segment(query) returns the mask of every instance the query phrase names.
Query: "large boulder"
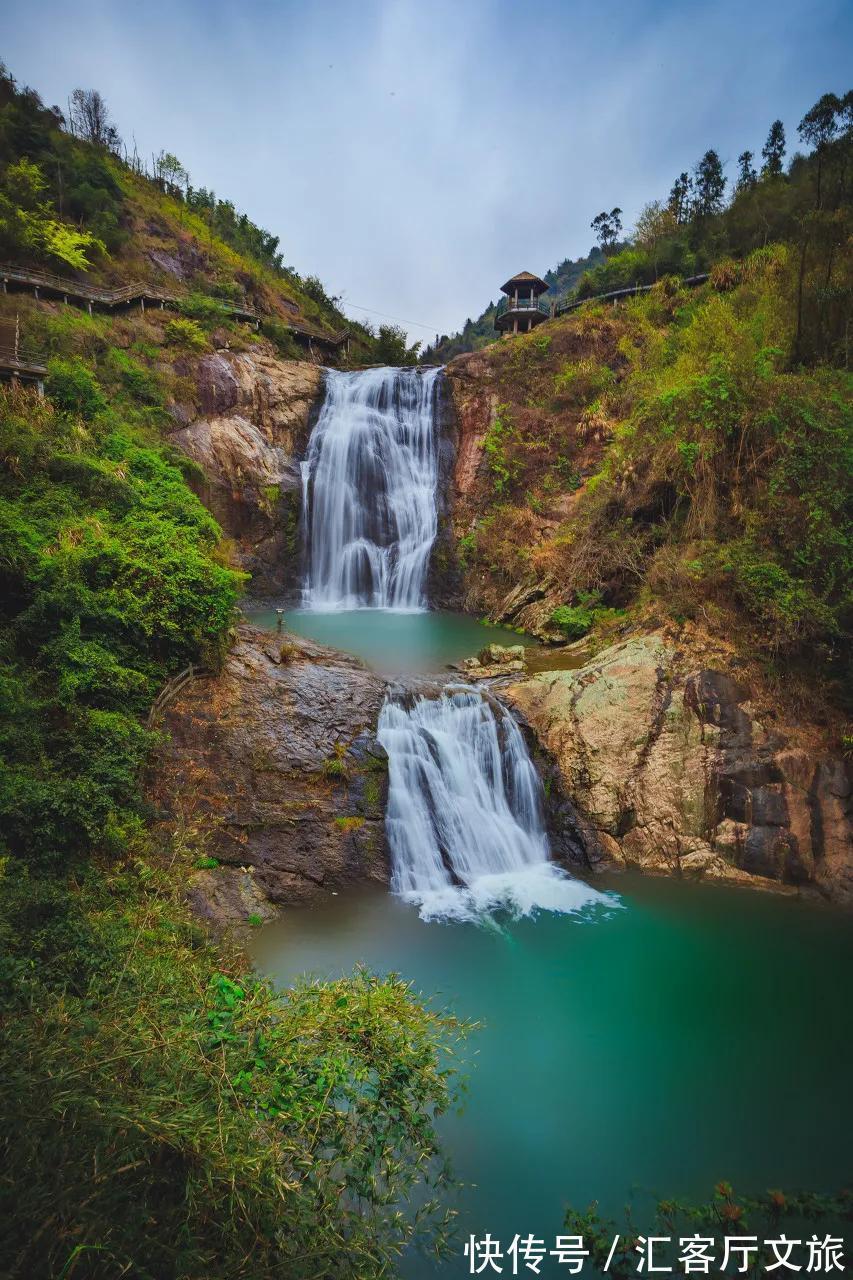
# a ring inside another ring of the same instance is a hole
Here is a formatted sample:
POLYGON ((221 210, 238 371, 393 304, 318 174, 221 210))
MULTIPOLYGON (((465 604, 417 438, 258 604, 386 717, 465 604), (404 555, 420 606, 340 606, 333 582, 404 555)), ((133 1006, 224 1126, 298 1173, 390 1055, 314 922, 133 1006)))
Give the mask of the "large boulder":
POLYGON ((842 760, 825 755, 815 757, 781 730, 766 731, 750 702, 750 691, 726 672, 690 668, 661 635, 632 637, 605 650, 580 669, 541 673, 508 689, 503 695, 517 708, 556 763, 563 788, 586 823, 597 852, 616 864, 769 887, 814 886, 833 901, 853 902, 853 855, 850 770, 842 760))
POLYGON ((301 902, 321 893, 368 880, 389 882, 383 818, 387 779, 386 755, 375 739, 375 727, 385 691, 384 682, 355 659, 286 633, 280 636, 243 626, 221 674, 193 679, 166 708, 163 723, 168 742, 160 753, 152 791, 161 807, 205 833, 204 853, 219 864, 196 877, 191 893, 197 910, 215 920, 265 913, 259 904, 301 902))
POLYGON ((282 361, 261 348, 245 352, 222 350, 204 356, 186 371, 194 383, 193 398, 173 407, 181 426, 172 434, 171 441, 197 463, 204 475, 196 483, 197 492, 235 543, 239 564, 252 575, 254 591, 276 591, 295 585, 298 566, 297 536, 301 495, 301 480, 298 459, 304 456, 315 412, 322 397, 322 369, 306 361, 282 361))

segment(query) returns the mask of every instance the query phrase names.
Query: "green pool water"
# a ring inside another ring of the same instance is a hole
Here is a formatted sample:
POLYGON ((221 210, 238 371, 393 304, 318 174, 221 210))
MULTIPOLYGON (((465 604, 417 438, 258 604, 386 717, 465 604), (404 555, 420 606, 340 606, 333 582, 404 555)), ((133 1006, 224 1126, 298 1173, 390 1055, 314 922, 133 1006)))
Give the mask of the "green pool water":
MULTIPOLYGON (((581 917, 542 914, 496 928, 425 922, 386 892, 362 891, 285 915, 252 938, 257 967, 284 985, 303 973, 339 975, 361 962, 378 971, 401 973, 432 999, 483 1025, 469 1040, 469 1090, 464 1112, 442 1120, 443 1137, 464 1188, 460 1194, 461 1230, 509 1241, 516 1232, 552 1238, 559 1231, 566 1202, 582 1208, 594 1200, 614 1215, 633 1198, 637 1228, 650 1227, 650 1194, 707 1198, 716 1180, 727 1178, 744 1191, 777 1186, 833 1190, 851 1183, 853 1011, 845 989, 853 964, 853 932, 849 916, 817 905, 756 893, 649 878, 619 878, 604 886, 617 894, 621 909, 593 908, 581 917)), ((461 1254, 442 1265, 408 1257, 404 1272, 411 1277, 468 1274, 461 1254)), ((541 1275, 565 1275, 565 1268, 545 1262, 541 1275)))
MULTIPOLYGON (((397 671, 423 671, 436 670, 476 653, 486 644, 531 644, 529 640, 508 629, 483 624, 468 615, 444 611, 410 612, 371 609, 323 612, 294 609, 284 611, 282 622, 284 628, 323 644, 353 653, 376 666, 397 671)), ((243 609, 247 619, 258 626, 277 630, 278 616, 274 606, 246 604, 243 609)))

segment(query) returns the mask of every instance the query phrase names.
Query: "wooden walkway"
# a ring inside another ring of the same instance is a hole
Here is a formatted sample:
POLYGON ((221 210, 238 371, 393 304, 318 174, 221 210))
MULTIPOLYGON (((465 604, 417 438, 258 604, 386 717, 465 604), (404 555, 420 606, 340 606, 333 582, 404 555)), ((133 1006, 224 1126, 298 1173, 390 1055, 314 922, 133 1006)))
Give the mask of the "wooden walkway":
POLYGON ((45 355, 32 353, 22 354, 20 347, 20 330, 17 316, 14 321, 10 319, 0 319, 0 378, 7 379, 15 383, 26 382, 36 382, 39 392, 43 395, 47 359, 45 355))
MULTIPOLYGON (((90 314, 95 307, 111 310, 139 303, 143 311, 146 305, 162 308, 176 308, 181 300, 178 296, 152 287, 141 281, 116 288, 89 284, 35 269, 18 267, 10 264, 0 264, 0 281, 3 293, 13 289, 32 291, 36 298, 45 297, 61 298, 65 302, 72 302, 86 306, 90 314)), ((221 302, 222 309, 238 319, 259 325, 259 316, 251 309, 221 302)))
POLYGON ((43 392, 45 378, 47 374, 46 364, 41 362, 46 358, 40 356, 30 357, 21 357, 13 347, 0 346, 0 378, 7 379, 12 381, 33 383, 37 384, 40 393, 43 392))
MULTIPOLYGON (((607 301, 615 303, 623 299, 651 291, 657 286, 653 284, 631 286, 599 295, 592 296, 559 304, 555 307, 554 312, 555 317, 571 312, 590 302, 602 302, 607 301)), ((706 273, 684 278, 679 283, 684 286, 691 287, 696 287, 708 281, 710 275, 706 273)))
MULTIPOLYGON (((146 307, 178 309, 182 301, 180 296, 157 289, 143 282, 136 282, 117 288, 95 285, 56 275, 36 269, 0 263, 0 287, 4 294, 12 290, 32 292, 35 298, 57 298, 83 306, 92 314, 95 308, 111 311, 138 304, 143 313, 146 307)), ((332 335, 324 334, 288 321, 285 326, 311 348, 313 343, 335 349, 345 343, 348 337, 346 333, 332 335)), ((217 304, 230 316, 236 320, 252 324, 259 331, 262 327, 262 317, 253 309, 221 301, 217 304)))

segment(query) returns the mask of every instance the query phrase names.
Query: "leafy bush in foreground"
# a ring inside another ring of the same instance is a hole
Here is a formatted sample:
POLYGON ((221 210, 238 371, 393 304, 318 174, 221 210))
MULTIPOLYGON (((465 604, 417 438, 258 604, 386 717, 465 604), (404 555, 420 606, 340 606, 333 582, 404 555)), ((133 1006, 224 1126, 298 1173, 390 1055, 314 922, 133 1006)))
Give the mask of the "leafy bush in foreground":
POLYGON ((76 1275, 77 1280, 131 1274, 142 1280, 339 1276, 388 1277, 403 1246, 419 1241, 440 1249, 454 1216, 434 1199, 449 1183, 433 1121, 455 1101, 452 1052, 465 1027, 420 1005, 404 981, 361 973, 334 982, 303 984, 281 995, 241 970, 242 964, 210 943, 176 900, 172 875, 139 858, 121 872, 92 867, 68 894, 55 883, 7 868, 0 909, 0 1026, 0 1065, 4 1083, 0 1103, 0 1249, 9 1277, 76 1275))

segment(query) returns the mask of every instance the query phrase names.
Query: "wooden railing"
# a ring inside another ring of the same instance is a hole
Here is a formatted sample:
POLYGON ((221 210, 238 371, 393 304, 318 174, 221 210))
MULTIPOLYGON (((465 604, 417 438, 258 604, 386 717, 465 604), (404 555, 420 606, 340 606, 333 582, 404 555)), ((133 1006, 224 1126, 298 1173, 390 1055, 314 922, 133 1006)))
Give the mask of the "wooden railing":
POLYGON ((23 353, 14 347, 0 346, 0 363, 3 367, 12 369, 17 368, 29 372, 45 374, 46 370, 47 355, 42 353, 23 353))
POLYGON ((196 678, 212 674, 211 669, 202 665, 190 664, 171 679, 162 688, 153 703, 148 716, 147 727, 152 728, 157 718, 169 703, 179 692, 196 678))
MULTIPOLYGON (((617 302, 621 299, 652 291, 656 286, 657 282, 650 284, 629 286, 606 293, 558 303, 554 310, 555 317, 577 309, 588 302, 599 302, 608 301, 617 302)), ((696 287, 708 281, 709 275, 705 273, 681 279, 680 284, 687 287, 696 287)))
MULTIPOLYGON (((10 283, 20 284, 37 290, 41 289, 63 296, 111 307, 140 300, 175 308, 183 301, 180 297, 139 281, 114 288, 96 285, 32 268, 23 268, 8 264, 0 264, 0 279, 6 285, 10 283)), ((219 306, 227 313, 256 322, 260 319, 256 312, 250 308, 216 300, 219 306)))
MULTIPOLYGON (((185 299, 139 281, 115 288, 94 285, 33 268, 24 268, 9 264, 0 264, 0 276, 4 289, 11 283, 77 300, 81 300, 89 305, 112 307, 137 301, 148 302, 164 307, 178 308, 185 299)), ((287 325, 298 337, 327 346, 339 347, 347 340, 348 334, 326 334, 309 329, 289 320, 287 325)), ((225 313, 237 319, 247 321, 261 328, 262 318, 253 309, 215 299, 225 313)))
POLYGON ((496 318, 509 312, 521 311, 525 312, 537 311, 550 318, 551 312, 550 303, 543 298, 529 297, 520 298, 516 300, 510 297, 505 297, 499 300, 496 310, 496 318))

